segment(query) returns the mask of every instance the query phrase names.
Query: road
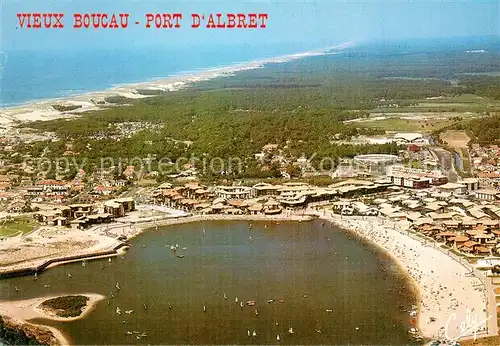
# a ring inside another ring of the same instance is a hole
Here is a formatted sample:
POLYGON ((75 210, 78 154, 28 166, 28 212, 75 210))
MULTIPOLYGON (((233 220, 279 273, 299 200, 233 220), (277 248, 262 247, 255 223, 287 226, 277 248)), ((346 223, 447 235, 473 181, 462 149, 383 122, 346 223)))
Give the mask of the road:
POLYGON ((454 182, 458 181, 459 177, 455 169, 453 162, 454 160, 451 153, 440 147, 434 147, 429 149, 438 157, 441 168, 442 166, 443 173, 447 175, 449 181, 454 182))

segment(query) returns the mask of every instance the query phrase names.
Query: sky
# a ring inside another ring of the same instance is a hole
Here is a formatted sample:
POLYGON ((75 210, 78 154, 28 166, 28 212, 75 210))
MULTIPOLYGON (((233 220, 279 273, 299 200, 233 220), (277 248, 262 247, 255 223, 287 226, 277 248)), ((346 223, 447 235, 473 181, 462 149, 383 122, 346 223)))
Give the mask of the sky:
POLYGON ((104 46, 109 47, 126 47, 191 46, 210 44, 228 45, 245 43, 254 44, 266 44, 283 43, 290 44, 313 43, 323 47, 349 41, 358 42, 379 39, 441 38, 475 36, 500 36, 500 0, 481 1, 477 0, 454 0, 444 1, 430 0, 406 1, 387 0, 383 1, 365 0, 325 0, 321 1, 307 0, 248 0, 244 1, 228 0, 166 0, 160 1, 118 0, 1 0, 1 46, 4 51, 14 49, 74 49, 104 46), (191 13, 209 14, 214 13, 268 13, 266 29, 221 29, 191 28, 191 13), (129 27, 125 29, 76 29, 72 27, 74 13, 130 13, 129 27), (17 13, 65 13, 63 29, 34 29, 20 28, 17 13), (182 12, 184 17, 180 29, 145 29, 145 13, 162 13, 182 12))

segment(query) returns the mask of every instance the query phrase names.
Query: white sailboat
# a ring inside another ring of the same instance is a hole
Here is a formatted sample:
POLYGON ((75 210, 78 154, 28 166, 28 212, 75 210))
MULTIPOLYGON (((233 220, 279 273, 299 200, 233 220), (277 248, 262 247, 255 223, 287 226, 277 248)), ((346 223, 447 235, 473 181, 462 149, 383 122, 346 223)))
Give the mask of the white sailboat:
POLYGON ((258 336, 257 335, 256 331, 253 331, 252 336, 254 337, 258 336))
POLYGON ((288 331, 289 334, 294 334, 293 328, 291 326, 288 331))
POLYGON ((238 299, 239 298, 235 297, 235 303, 238 303, 238 299))
POLYGON ((121 310, 118 306, 116 309, 116 314, 121 315, 121 310))
POLYGON ((120 287, 118 281, 115 286, 117 290, 120 290, 120 287))
POLYGON ((278 334, 276 338, 279 343, 280 341, 280 335, 278 334))

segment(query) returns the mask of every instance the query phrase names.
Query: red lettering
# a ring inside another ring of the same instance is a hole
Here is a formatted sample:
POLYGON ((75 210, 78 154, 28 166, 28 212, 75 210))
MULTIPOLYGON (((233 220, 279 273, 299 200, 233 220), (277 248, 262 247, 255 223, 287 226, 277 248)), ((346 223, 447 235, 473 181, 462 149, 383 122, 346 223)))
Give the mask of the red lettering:
POLYGON ((228 23, 227 24, 227 28, 233 28, 237 25, 236 24, 235 18, 236 18, 234 14, 227 14, 228 23))
POLYGON ((115 15, 113 14, 112 16, 108 27, 111 28, 115 28, 115 29, 119 27, 117 23, 117 20, 115 15))
POLYGON ((41 18, 41 14, 39 13, 34 13, 33 16, 33 28, 40 28, 42 27, 41 18))
POLYGON ((182 13, 174 13, 173 16, 173 18, 175 22, 174 27, 176 28, 180 28, 180 24, 179 22, 182 18, 182 13))
POLYGON ((53 16, 56 21, 53 26, 53 28, 63 28, 64 26, 62 22, 62 17, 63 19, 64 15, 63 13, 59 13, 59 14, 54 13, 53 16))
POLYGON ((238 23, 237 27, 240 28, 246 28, 247 26, 245 21, 246 19, 246 15, 244 14, 239 14, 237 15, 238 17, 238 23))
POLYGON ((103 28, 107 28, 109 24, 108 21, 108 15, 106 14, 102 14, 101 19, 101 25, 103 28))
POLYGON ((266 28, 266 25, 265 20, 269 19, 268 18, 268 14, 259 14, 258 16, 261 21, 260 29, 261 28, 266 28))
POLYGON ((250 13, 249 15, 248 13, 249 23, 248 28, 257 28, 257 14, 255 13, 250 13))
MULTIPOLYGON (((121 28, 127 28, 128 26, 128 20, 129 14, 119 14, 120 18, 120 24, 121 28)), ((113 16, 114 18, 114 15, 113 16)))
POLYGON ((210 14, 209 19, 208 19, 206 27, 209 28, 216 28, 216 26, 214 22, 213 14, 210 14))
POLYGON ((52 14, 43 14, 44 23, 44 27, 46 28, 50 28, 52 24, 52 14))
POLYGON ((100 24, 101 14, 92 14, 92 24, 94 28, 99 28, 100 26, 100 24))
POLYGON ((191 15, 192 19, 192 23, 191 27, 194 28, 198 28, 200 25, 200 15, 198 14, 193 14, 191 15))
POLYGON ((217 18, 217 26, 215 27, 220 28, 225 28, 226 26, 224 22, 221 23, 221 20, 222 14, 218 13, 216 14, 217 18))
MULTIPOLYGON (((24 24, 26 19, 28 15, 26 13, 20 14, 22 13, 18 13, 17 15, 20 27, 23 28, 24 28, 24 24)), ((28 25, 29 23, 29 18, 28 20, 28 25)))
MULTIPOLYGON (((163 28, 172 28, 172 26, 171 21, 170 23, 171 18, 170 14, 166 13, 164 13, 163 16, 163 28)), ((158 23, 157 26, 158 28, 158 23)))
POLYGON ((146 28, 150 28, 151 27, 151 23, 154 19, 154 15, 150 13, 149 13, 147 14, 146 15, 146 28))
POLYGON ((82 26, 82 15, 77 13, 73 14, 74 22, 73 28, 81 28, 82 26))

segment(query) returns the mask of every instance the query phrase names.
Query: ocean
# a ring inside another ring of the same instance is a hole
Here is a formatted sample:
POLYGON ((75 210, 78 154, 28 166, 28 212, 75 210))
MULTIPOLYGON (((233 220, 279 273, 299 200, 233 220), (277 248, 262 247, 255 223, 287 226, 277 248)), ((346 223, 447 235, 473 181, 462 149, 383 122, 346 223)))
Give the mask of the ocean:
POLYGON ((412 326, 408 312, 416 300, 411 284, 403 270, 377 248, 330 224, 316 220, 309 222, 252 222, 252 227, 245 221, 209 221, 168 226, 150 230, 130 241, 131 247, 127 253, 112 260, 89 261, 85 267, 78 263, 59 266, 42 273, 35 282, 31 276, 0 280, 0 300, 13 300, 64 294, 98 293, 106 296, 107 300, 99 302, 94 310, 81 320, 69 322, 37 321, 59 328, 76 344, 276 344, 277 335, 281 336, 281 344, 344 344, 399 345, 413 343, 407 331, 412 326), (117 306, 121 311, 134 310, 131 314, 116 314, 117 306), (169 247, 178 243, 179 249, 175 254, 169 247), (256 337, 248 337, 248 331, 256 331, 256 337), (255 306, 247 306, 246 301, 255 301, 255 306), (118 282, 121 290, 115 289, 118 282))
POLYGON ((19 105, 45 99, 60 98, 109 89, 118 85, 150 81, 156 78, 164 78, 180 73, 220 67, 254 60, 274 57, 323 48, 317 46, 304 44, 300 45, 289 43, 290 44, 234 45, 202 45, 177 47, 133 48, 128 47, 121 49, 105 47, 89 50, 15 50, 2 52, 0 94, 0 106, 5 107, 19 105))

